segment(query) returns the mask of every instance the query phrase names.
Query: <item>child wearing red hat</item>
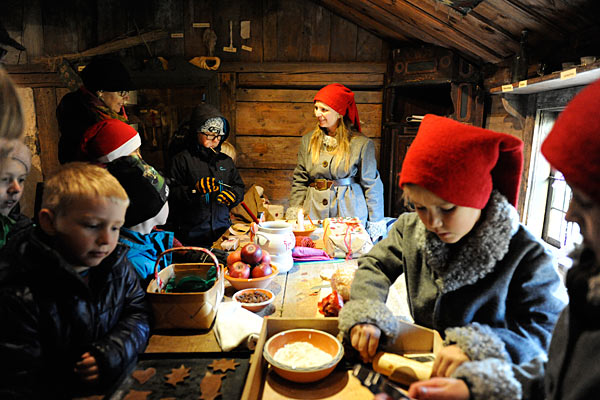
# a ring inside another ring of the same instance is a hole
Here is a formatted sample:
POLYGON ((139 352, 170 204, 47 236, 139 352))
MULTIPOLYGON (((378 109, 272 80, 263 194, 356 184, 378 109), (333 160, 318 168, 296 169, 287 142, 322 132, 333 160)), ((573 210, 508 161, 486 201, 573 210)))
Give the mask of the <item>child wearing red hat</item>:
POLYGON ((300 208, 314 220, 332 217, 356 217, 360 219, 374 241, 387 233, 384 216, 383 185, 378 172, 373 141, 361 134, 361 127, 353 91, 338 83, 324 86, 314 97, 314 110, 317 121, 317 125, 313 131, 303 136, 298 153, 298 162, 293 174, 293 182, 290 197, 290 206, 286 212, 286 219, 296 219, 300 208))
POLYGON ((553 333, 547 358, 539 357, 528 363, 517 365, 494 359, 464 363, 456 370, 452 377, 460 379, 439 378, 414 384, 410 389, 411 397, 422 399, 547 399, 561 399, 580 400, 596 398, 600 392, 600 366, 595 357, 600 347, 600 251, 600 149, 600 80, 583 89, 567 106, 542 145, 542 153, 553 167, 562 173, 574 193, 565 219, 579 224, 584 240, 583 245, 570 256, 574 259, 574 264, 567 274, 566 283, 569 295, 569 303, 560 316, 553 333))
POLYGON ((358 260, 359 266, 352 285, 350 300, 340 312, 340 328, 365 360, 373 357, 380 341, 384 344, 393 343, 397 335, 397 320, 385 306, 389 286, 404 272, 410 310, 415 323, 439 331, 445 338, 446 347, 437 355, 433 370, 433 375, 448 376, 461 362, 496 357, 518 362, 527 361, 546 351, 553 326, 564 303, 553 294, 561 285, 552 256, 541 241, 520 224, 516 209, 522 164, 522 142, 513 136, 467 125, 442 117, 426 115, 403 163, 399 182, 417 212, 401 214, 385 239, 358 260))

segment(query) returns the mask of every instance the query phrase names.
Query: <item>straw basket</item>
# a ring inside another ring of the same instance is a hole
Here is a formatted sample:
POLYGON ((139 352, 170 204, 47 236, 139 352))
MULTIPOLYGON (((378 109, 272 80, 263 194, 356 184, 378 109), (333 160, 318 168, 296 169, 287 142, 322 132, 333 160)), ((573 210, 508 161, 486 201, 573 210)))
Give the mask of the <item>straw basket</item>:
POLYGON ((154 324, 154 329, 173 329, 177 328, 190 329, 209 329, 216 315, 217 309, 223 298, 224 290, 224 271, 213 254, 204 248, 196 247, 177 247, 165 251, 160 254, 155 265, 155 278, 149 283, 146 294, 148 300, 152 307, 155 319, 154 324), (189 263, 171 264, 158 273, 158 266, 163 255, 175 251, 197 251, 206 253, 211 257, 217 269, 217 278, 214 285, 208 290, 204 292, 176 293, 165 293, 163 290, 170 278, 174 276, 178 279, 192 275, 206 276, 213 263, 189 263))

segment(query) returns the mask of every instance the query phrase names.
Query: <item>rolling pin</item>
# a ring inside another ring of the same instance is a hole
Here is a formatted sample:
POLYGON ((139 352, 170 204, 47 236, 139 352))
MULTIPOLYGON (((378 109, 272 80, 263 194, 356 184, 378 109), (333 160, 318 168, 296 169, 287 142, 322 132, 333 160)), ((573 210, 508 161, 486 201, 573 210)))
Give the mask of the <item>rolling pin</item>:
POLYGON ((433 361, 423 362, 417 361, 397 354, 384 352, 378 352, 372 363, 374 371, 386 376, 392 380, 409 386, 413 382, 430 378, 433 364, 433 361))

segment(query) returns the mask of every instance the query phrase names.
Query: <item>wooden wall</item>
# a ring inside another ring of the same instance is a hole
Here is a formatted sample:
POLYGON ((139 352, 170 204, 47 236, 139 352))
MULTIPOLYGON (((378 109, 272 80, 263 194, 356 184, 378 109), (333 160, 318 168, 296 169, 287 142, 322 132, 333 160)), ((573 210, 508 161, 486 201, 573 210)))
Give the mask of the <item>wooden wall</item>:
POLYGON ((236 128, 232 139, 238 151, 237 165, 243 178, 247 185, 255 183, 265 188, 265 192, 273 203, 287 205, 291 187, 293 170, 296 164, 298 147, 302 136, 315 128, 316 122, 313 112, 313 99, 317 90, 323 86, 332 82, 339 82, 354 90, 363 133, 374 140, 379 161, 381 137, 382 89, 386 64, 382 63, 330 63, 332 64, 262 65, 231 65, 239 70, 235 73, 235 99, 226 100, 222 92, 222 101, 230 103, 236 128))
POLYGON ((198 24, 209 24, 217 36, 214 55, 221 58, 221 67, 213 73, 218 75, 218 94, 211 96, 233 125, 232 141, 237 142, 239 166, 247 186, 257 183, 265 186, 267 195, 276 203, 286 204, 300 136, 314 127, 311 99, 319 88, 334 81, 344 83, 357 92, 359 113, 367 128, 366 133, 379 144, 381 120, 381 93, 390 45, 371 33, 312 2, 292 0, 221 1, 205 0, 160 0, 138 1, 100 0, 69 0, 65 2, 46 2, 42 0, 5 0, 0 5, 0 16, 10 35, 28 48, 24 53, 10 48, 5 60, 9 71, 20 86, 34 88, 32 98, 42 177, 57 168, 57 141, 59 133, 54 113, 55 107, 66 92, 67 84, 57 72, 58 62, 64 59, 74 68, 87 63, 92 55, 107 54, 119 57, 134 75, 142 80, 145 73, 158 83, 162 80, 156 69, 160 57, 168 63, 165 79, 185 82, 188 70, 178 67, 177 60, 210 55, 202 39, 207 28, 197 28, 198 24), (240 21, 250 21, 250 39, 241 39, 240 21), (141 40, 138 34, 157 30, 163 39, 141 40), (238 50, 234 54, 222 50, 231 43, 238 50), (280 152, 274 161, 266 154, 271 150, 280 152), (242 50, 242 45, 253 50, 242 50))

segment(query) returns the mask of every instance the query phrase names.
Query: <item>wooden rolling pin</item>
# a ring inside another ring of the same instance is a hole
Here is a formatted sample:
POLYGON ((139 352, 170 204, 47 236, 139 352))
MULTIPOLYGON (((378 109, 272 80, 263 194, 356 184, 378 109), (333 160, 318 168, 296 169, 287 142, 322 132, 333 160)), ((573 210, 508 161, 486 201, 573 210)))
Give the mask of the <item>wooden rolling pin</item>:
POLYGON ((421 362, 393 353, 379 352, 376 355, 372 363, 374 371, 386 376, 392 380, 402 384, 409 385, 413 382, 430 378, 433 365, 433 361, 421 362))

